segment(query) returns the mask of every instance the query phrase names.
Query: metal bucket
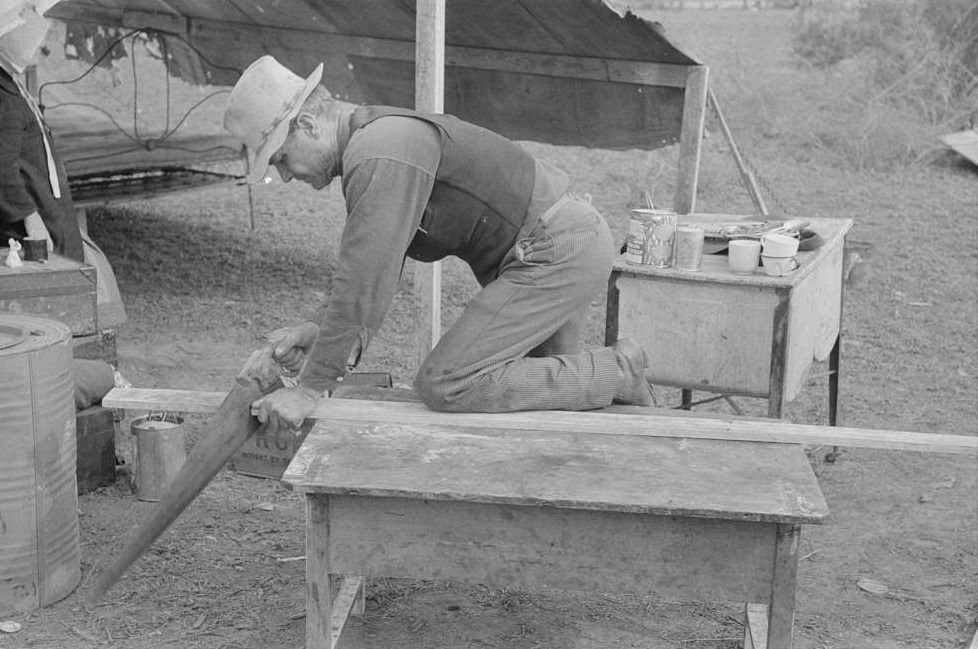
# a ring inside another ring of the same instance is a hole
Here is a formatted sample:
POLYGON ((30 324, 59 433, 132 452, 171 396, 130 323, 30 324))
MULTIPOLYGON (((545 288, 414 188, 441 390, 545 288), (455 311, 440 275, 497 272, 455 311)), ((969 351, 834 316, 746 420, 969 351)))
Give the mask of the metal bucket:
POLYGON ((76 477, 75 415, 73 394, 71 332, 65 324, 36 316, 1 312, 0 317, 0 520, 0 612, 26 612, 54 603, 70 594, 80 581, 80 555, 76 477))
POLYGON ((134 485, 138 499, 146 501, 158 501, 166 491, 186 460, 185 435, 182 417, 168 413, 158 415, 152 414, 134 419, 131 425, 131 432, 136 439, 134 458, 134 485))

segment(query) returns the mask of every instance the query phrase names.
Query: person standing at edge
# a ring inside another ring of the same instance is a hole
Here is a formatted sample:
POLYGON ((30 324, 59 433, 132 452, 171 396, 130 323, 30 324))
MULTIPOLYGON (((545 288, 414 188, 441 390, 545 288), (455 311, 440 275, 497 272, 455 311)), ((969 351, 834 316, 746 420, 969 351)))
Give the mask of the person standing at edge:
POLYGON ((51 146, 51 134, 34 99, 17 79, 31 63, 49 28, 49 22, 31 9, 23 14, 24 23, 0 35, 0 238, 0 245, 6 245, 8 237, 47 239, 48 250, 81 262, 85 261, 82 240, 66 175, 51 146))
MULTIPOLYGON (((5 246, 9 238, 20 240, 26 238, 47 240, 47 250, 96 267, 99 319, 100 326, 108 327, 125 322, 126 315, 111 267, 103 252, 80 229, 65 169, 53 148, 51 133, 34 98, 18 79, 32 63, 50 27, 50 22, 31 7, 24 7, 19 24, 0 33, 0 246, 5 246)), ((75 408, 79 411, 99 402, 112 388, 126 386, 127 382, 111 364, 101 360, 75 358, 72 364, 75 408)))
POLYGON ((268 55, 250 64, 231 91, 224 115, 224 127, 247 146, 250 182, 259 181, 273 165, 284 182, 296 179, 321 189, 340 176, 347 210, 331 297, 317 323, 307 322, 273 333, 273 357, 288 368, 299 370, 297 386, 278 389, 253 403, 268 434, 298 428, 324 394, 329 393, 360 356, 379 327, 397 289, 405 257, 428 262, 454 254, 469 265, 482 288, 424 361, 414 380, 415 391, 431 410, 470 412, 600 408, 615 402, 654 406, 644 350, 636 342, 623 339, 613 346, 580 352, 579 339, 587 307, 606 284, 614 254, 611 232, 602 216, 587 201, 568 192, 568 176, 498 134, 448 115, 428 114, 388 106, 361 106, 338 100, 321 84, 322 63, 305 80, 268 55))

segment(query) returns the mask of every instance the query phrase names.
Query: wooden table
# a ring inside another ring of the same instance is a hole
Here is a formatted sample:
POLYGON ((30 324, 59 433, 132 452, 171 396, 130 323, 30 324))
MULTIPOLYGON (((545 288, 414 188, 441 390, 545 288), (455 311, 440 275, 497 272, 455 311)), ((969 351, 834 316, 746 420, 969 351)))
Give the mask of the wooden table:
MULTIPOLYGON (((801 524, 822 522, 828 510, 801 445, 604 433, 515 429, 493 425, 493 415, 484 415, 484 424, 365 423, 320 421, 310 432, 282 478, 306 495, 307 649, 334 648, 363 581, 358 576, 416 577, 493 585, 647 594, 715 601, 719 599, 748 602, 745 647, 790 648, 801 524)), ((648 425, 661 428, 679 419, 654 416, 648 425)), ((782 425, 759 421, 758 427, 782 425)))
MULTIPOLYGON (((853 224, 849 219, 813 219, 809 227, 825 240, 820 249, 798 252, 799 269, 784 277, 768 277, 760 267, 753 275, 736 275, 729 270, 726 255, 704 255, 702 271, 692 272, 630 264, 620 258, 614 263, 607 299, 606 342, 610 344, 622 337, 633 337, 645 348, 651 360, 649 376, 651 383, 682 388, 684 407, 690 407, 692 390, 768 398, 768 416, 780 418, 784 403, 796 397, 804 383, 813 360, 829 360, 829 424, 837 425, 841 329, 844 289, 845 236, 853 224)), ((681 221, 717 220, 716 215, 689 215, 681 221)))

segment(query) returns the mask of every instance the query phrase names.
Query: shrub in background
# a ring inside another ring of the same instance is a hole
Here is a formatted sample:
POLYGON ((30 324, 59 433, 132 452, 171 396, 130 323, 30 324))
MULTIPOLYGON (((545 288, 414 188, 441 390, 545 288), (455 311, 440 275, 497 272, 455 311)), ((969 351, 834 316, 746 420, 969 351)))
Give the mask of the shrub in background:
POLYGON ((793 37, 793 51, 802 63, 823 74, 819 96, 814 98, 818 113, 812 127, 819 146, 830 146, 844 161, 861 168, 887 169, 894 165, 929 160, 943 148, 938 143, 938 135, 973 125, 978 121, 978 5, 972 0, 863 0, 851 11, 824 12, 810 20, 803 20, 793 37))

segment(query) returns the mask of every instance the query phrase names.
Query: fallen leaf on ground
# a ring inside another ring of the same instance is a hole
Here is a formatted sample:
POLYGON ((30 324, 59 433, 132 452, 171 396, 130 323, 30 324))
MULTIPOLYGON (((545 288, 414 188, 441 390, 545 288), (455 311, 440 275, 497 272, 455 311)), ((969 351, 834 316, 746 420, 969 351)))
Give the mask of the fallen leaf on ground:
POLYGON ((861 579, 856 582, 859 588, 867 592, 878 595, 883 595, 889 593, 889 587, 879 582, 868 579, 861 579))

